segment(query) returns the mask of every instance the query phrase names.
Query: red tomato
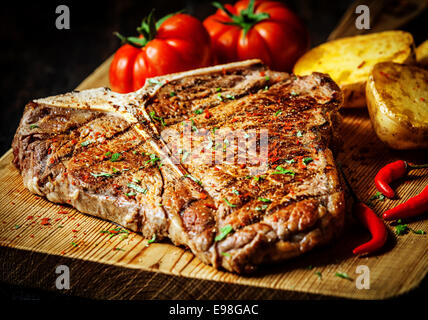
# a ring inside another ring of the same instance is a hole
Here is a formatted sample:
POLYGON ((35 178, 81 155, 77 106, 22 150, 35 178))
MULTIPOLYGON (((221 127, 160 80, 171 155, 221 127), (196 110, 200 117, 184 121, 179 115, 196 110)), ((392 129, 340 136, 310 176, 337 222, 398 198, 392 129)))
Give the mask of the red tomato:
POLYGON ((199 20, 189 15, 180 13, 167 16, 155 23, 152 13, 145 19, 137 30, 142 34, 138 37, 130 37, 126 38, 118 34, 125 44, 116 52, 110 67, 109 76, 112 90, 121 93, 125 93, 137 90, 144 85, 146 78, 207 66, 211 64, 212 58, 210 39, 206 30, 199 20))
POLYGON ((254 58, 258 58, 274 70, 290 72, 295 62, 309 47, 309 38, 307 30, 298 17, 283 4, 279 2, 254 0, 244 0, 236 2, 234 6, 227 4, 223 7, 220 3, 213 3, 218 9, 216 13, 205 19, 204 24, 210 35, 214 53, 219 63, 237 61, 254 58))

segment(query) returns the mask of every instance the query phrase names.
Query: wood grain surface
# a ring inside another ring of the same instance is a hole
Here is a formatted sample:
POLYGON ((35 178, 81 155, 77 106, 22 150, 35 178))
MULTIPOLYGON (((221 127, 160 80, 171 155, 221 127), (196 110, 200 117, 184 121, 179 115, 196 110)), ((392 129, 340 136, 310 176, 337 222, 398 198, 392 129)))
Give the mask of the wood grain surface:
MULTIPOLYGON (((167 242, 150 244, 140 235, 132 232, 113 235, 104 232, 118 227, 112 223, 80 213, 71 207, 57 205, 33 194, 23 187, 18 170, 11 165, 12 154, 10 149, 0 160, 0 280, 10 283, 55 290, 55 266, 62 264, 69 266, 71 271, 71 289, 66 293, 90 298, 107 299, 259 299, 286 298, 341 297, 364 299, 381 299, 399 295, 417 287, 428 271, 428 236, 410 233, 400 236, 395 235, 394 226, 388 223, 390 233, 387 245, 383 251, 374 256, 360 258, 352 255, 352 248, 369 239, 369 234, 349 217, 349 223, 341 238, 326 246, 293 260, 261 268, 257 274, 245 277, 217 270, 200 262, 192 253, 167 242), (370 271, 370 289, 357 289, 356 284, 359 275, 355 272, 358 265, 367 265, 370 271), (340 278, 335 273, 347 273, 351 279, 340 278)), ((419 163, 426 162, 426 151, 400 152, 390 150, 377 139, 372 129, 366 109, 356 110, 342 110, 343 120, 342 129, 344 144, 338 158, 359 197, 365 201, 376 193, 373 180, 376 173, 384 164, 397 159, 403 159, 419 163)), ((428 169, 411 172, 409 178, 395 185, 399 200, 373 201, 375 211, 380 214, 387 208, 397 205, 421 191, 428 182, 428 169)), ((109 59, 76 88, 80 90, 108 85, 108 75, 109 59)), ((428 222, 426 215, 408 222, 411 228, 428 232, 428 222)))

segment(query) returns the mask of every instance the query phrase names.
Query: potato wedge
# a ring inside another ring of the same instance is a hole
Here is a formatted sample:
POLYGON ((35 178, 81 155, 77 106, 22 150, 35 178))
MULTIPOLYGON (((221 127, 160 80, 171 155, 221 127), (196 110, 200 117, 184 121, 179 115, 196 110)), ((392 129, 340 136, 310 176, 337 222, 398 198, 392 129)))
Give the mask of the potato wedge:
POLYGON ((426 40, 416 48, 416 60, 418 64, 419 65, 424 68, 428 68, 428 40, 426 40))
POLYGON ((373 127, 378 137, 391 148, 396 149, 405 149, 428 148, 428 71, 415 66, 399 64, 390 62, 383 62, 375 65, 368 79, 366 87, 367 104, 370 117, 373 127))
POLYGON ((386 61, 391 61, 399 63, 412 63, 415 61, 414 44, 413 38, 411 34, 403 31, 388 31, 371 34, 344 38, 328 42, 312 49, 300 58, 295 65, 293 72, 298 75, 305 75, 316 71, 329 74, 336 83, 340 86, 343 91, 345 100, 344 107, 363 107, 366 105, 365 96, 365 85, 372 68, 376 63, 386 61))

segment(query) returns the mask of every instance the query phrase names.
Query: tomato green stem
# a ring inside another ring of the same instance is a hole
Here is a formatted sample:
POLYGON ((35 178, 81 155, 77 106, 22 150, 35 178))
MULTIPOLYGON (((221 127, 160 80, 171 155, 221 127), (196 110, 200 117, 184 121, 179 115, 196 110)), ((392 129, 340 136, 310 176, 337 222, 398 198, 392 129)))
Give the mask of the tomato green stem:
POLYGON ((160 19, 156 22, 154 15, 154 8, 147 17, 143 18, 140 26, 135 30, 143 37, 137 37, 129 36, 131 37, 126 37, 117 32, 113 33, 121 40, 122 44, 126 43, 138 48, 144 47, 147 43, 155 38, 158 30, 163 23, 165 21, 169 18, 177 14, 182 12, 183 10, 173 13, 167 15, 160 19))
POLYGON ((244 30, 244 37, 250 29, 257 23, 271 17, 268 13, 255 13, 254 8, 255 0, 250 0, 248 7, 240 12, 237 16, 232 13, 219 2, 213 2, 212 5, 217 8, 225 12, 229 16, 232 21, 230 22, 220 22, 228 25, 234 25, 239 27, 244 30))

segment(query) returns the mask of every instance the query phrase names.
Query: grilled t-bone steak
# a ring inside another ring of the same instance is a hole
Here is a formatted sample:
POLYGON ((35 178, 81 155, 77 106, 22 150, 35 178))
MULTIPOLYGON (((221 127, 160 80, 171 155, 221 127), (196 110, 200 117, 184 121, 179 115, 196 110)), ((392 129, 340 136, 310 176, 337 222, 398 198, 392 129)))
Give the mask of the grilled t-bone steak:
POLYGON ((115 222, 148 238, 168 238, 176 245, 184 245, 205 263, 237 273, 249 273, 262 263, 275 262, 299 255, 330 240, 341 231, 344 220, 344 193, 338 177, 331 149, 337 135, 338 110, 342 103, 342 95, 336 84, 326 75, 317 73, 302 77, 270 71, 256 59, 150 79, 144 88, 134 93, 121 95, 104 88, 88 90, 35 100, 28 103, 13 142, 14 163, 21 172, 24 184, 30 191, 57 203, 66 203, 85 213, 115 222))

